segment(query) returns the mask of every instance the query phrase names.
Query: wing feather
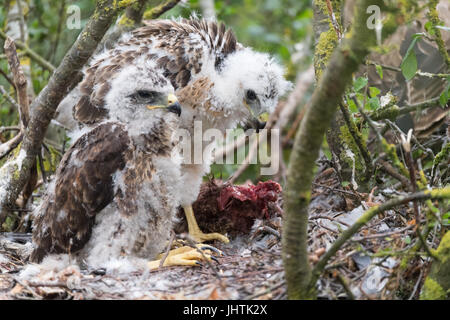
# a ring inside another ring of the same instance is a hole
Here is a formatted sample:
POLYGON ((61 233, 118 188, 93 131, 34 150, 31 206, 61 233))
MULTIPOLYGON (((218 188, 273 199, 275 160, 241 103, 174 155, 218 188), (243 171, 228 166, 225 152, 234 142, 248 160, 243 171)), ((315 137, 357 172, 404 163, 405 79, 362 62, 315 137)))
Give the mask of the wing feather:
POLYGON ((125 167, 126 150, 130 147, 130 139, 120 124, 107 123, 101 125, 83 136, 70 148, 63 158, 56 174, 54 190, 49 192, 45 197, 42 204, 39 208, 34 221, 33 240, 36 246, 31 257, 32 261, 40 262, 47 253, 74 252, 82 248, 89 239, 96 214, 108 205, 114 198, 113 174, 125 167))
POLYGON ((192 76, 201 72, 204 62, 204 50, 215 59, 214 62, 216 69, 220 70, 223 61, 226 56, 238 50, 238 44, 235 36, 232 30, 226 28, 224 24, 211 21, 192 19, 181 19, 180 21, 168 20, 150 20, 144 22, 145 26, 137 29, 132 32, 132 38, 119 43, 119 46, 126 46, 130 44, 137 43, 151 47, 150 51, 154 51, 158 53, 158 65, 165 70, 165 74, 171 81, 173 86, 177 89, 184 87, 188 84, 192 76))

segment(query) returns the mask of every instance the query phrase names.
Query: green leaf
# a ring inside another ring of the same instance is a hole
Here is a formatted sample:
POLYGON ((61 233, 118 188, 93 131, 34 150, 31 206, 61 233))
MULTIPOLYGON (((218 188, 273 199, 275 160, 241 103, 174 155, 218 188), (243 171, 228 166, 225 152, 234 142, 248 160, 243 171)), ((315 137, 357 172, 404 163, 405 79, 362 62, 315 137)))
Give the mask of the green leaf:
POLYGON ((379 108, 380 106, 380 102, 378 98, 376 97, 372 97, 374 98, 370 98, 368 102, 368 106, 370 110, 375 110, 379 108))
POLYGON ((368 81, 368 79, 364 77, 358 77, 354 82, 354 83, 353 87, 356 92, 358 92, 367 85, 368 81))
POLYGON ((435 35, 435 31, 433 27, 433 23, 432 25, 431 21, 429 21, 424 25, 425 29, 429 34, 433 36, 435 35))
POLYGON ((343 186, 341 187, 346 187, 351 183, 347 181, 342 181, 341 185, 343 186))
POLYGON ((408 81, 412 79, 415 75, 417 71, 418 66, 417 65, 417 59, 415 54, 413 50, 411 53, 406 56, 405 57, 402 62, 401 67, 402 73, 406 80, 408 81))
POLYGON ((378 88, 374 87, 369 87, 369 93, 371 97, 375 97, 379 95, 381 92, 378 88))
POLYGON ((348 102, 349 108, 352 113, 354 113, 358 112, 358 109, 355 103, 352 99, 349 99, 348 102))
POLYGON ((376 65, 375 67, 377 72, 381 79, 383 79, 383 69, 380 65, 376 65))
POLYGON ((440 99, 439 99, 441 107, 445 107, 450 97, 450 82, 449 80, 445 89, 440 96, 440 99))
POLYGON ((405 244, 410 244, 411 242, 411 238, 408 236, 407 235, 404 239, 405 244))
POLYGON ((411 80, 415 75, 417 71, 418 66, 417 65, 417 60, 416 55, 414 51, 414 47, 417 41, 421 38, 421 34, 417 34, 415 35, 414 35, 410 45, 405 55, 401 64, 401 68, 403 76, 404 76, 407 81, 411 80))

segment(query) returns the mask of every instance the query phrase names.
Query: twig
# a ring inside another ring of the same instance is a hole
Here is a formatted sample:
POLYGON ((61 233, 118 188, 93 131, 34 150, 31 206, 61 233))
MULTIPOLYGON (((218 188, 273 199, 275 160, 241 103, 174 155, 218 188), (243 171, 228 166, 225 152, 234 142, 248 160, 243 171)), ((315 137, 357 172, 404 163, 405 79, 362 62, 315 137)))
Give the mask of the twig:
POLYGON ((243 298, 243 300, 252 300, 263 295, 270 293, 284 286, 285 285, 285 281, 283 280, 276 284, 263 291, 243 298))
POLYGON ((376 137, 379 142, 381 142, 382 138, 381 134, 380 133, 377 129, 374 122, 372 120, 370 116, 366 114, 363 108, 360 104, 358 100, 356 97, 352 97, 352 99, 357 107, 360 113, 363 117, 366 122, 367 122, 369 126, 375 134, 376 137))
POLYGON ((344 289, 348 297, 348 299, 353 300, 355 300, 355 297, 352 292, 348 284, 348 282, 346 278, 340 273, 337 274, 337 279, 340 283, 344 289))
POLYGON ((413 228, 413 226, 411 225, 409 226, 408 226, 399 230, 384 233, 369 235, 363 237, 357 238, 352 238, 351 241, 358 242, 370 239, 382 238, 387 237, 401 233, 402 233, 413 228))
MULTIPOLYGON (((27 46, 27 45, 20 41, 16 40, 15 43, 17 47, 21 49, 32 59, 38 64, 45 69, 50 70, 48 71, 54 72, 56 68, 33 50, 27 46)), ((0 32, 0 37, 6 40, 7 36, 1 29, 0 32)))
POLYGON ((257 134, 257 137, 250 146, 249 149, 248 153, 242 164, 240 166, 232 175, 227 181, 227 183, 233 184, 238 177, 245 171, 252 160, 255 156, 260 140, 261 135, 257 134))
POLYGON ((450 57, 447 51, 447 49, 442 37, 440 30, 436 27, 442 24, 442 22, 439 18, 438 13, 436 8, 439 2, 439 0, 432 0, 428 2, 428 6, 429 10, 428 15, 429 21, 431 22, 435 37, 434 40, 436 43, 438 47, 439 51, 443 58, 445 62, 448 69, 450 69, 450 57))
MULTIPOLYGON (((418 147, 418 148, 425 152, 426 154, 430 155, 434 158, 435 156, 433 152, 430 148, 427 148, 421 144, 415 136, 414 134, 411 135, 411 139, 418 147)), ((391 128, 395 129, 398 133, 403 134, 404 132, 393 122, 387 119, 386 122, 391 128)))
POLYGON ((176 6, 181 0, 169 0, 149 10, 144 13, 143 17, 145 20, 149 20, 154 19, 176 6))
MULTIPOLYGON (((421 70, 417 70, 415 75, 431 78, 434 77, 445 79, 447 79, 450 75, 450 74, 446 73, 434 73, 422 72, 421 70)), ((379 64, 375 62, 369 60, 365 63, 367 63, 367 65, 378 66, 382 67, 384 69, 397 72, 402 72, 401 68, 386 65, 382 64, 379 64)))
POLYGON ((159 268, 162 268, 164 264, 164 263, 168 256, 172 246, 173 242, 175 238, 175 234, 173 230, 171 232, 171 236, 167 247, 165 252, 160 261, 159 268))
POLYGON ((339 238, 335 241, 331 247, 321 258, 312 271, 311 279, 309 286, 313 288, 329 259, 340 249, 342 245, 354 235, 359 229, 370 221, 374 217, 378 214, 399 205, 408 203, 414 200, 441 199, 450 199, 450 187, 445 188, 429 190, 410 194, 403 197, 396 198, 379 205, 372 207, 368 210, 349 228, 344 231, 339 238))
POLYGON ((388 162, 384 160, 378 158, 377 163, 381 164, 380 169, 394 178, 400 181, 402 185, 410 191, 411 191, 409 181, 405 176, 397 172, 395 168, 388 162))
POLYGON ((440 106, 440 97, 436 97, 429 100, 414 104, 407 104, 401 107, 394 105, 388 107, 380 108, 369 113, 368 112, 368 116, 373 120, 377 121, 387 119, 391 119, 391 120, 395 119, 400 116, 411 112, 415 112, 423 110, 429 108, 440 106))
POLYGON ((338 222, 339 223, 348 227, 350 225, 334 217, 323 215, 315 215, 310 217, 310 220, 317 219, 325 219, 338 222))
POLYGON ((0 127, 0 133, 2 133, 6 131, 20 131, 20 126, 6 126, 4 127, 0 127))
POLYGON ((423 275, 423 270, 420 270, 420 273, 417 281, 410 296, 409 296, 408 300, 412 300, 414 297, 421 282, 423 275))
MULTIPOLYGON (((413 192, 416 192, 417 188, 416 177, 414 162, 412 157, 411 148, 411 141, 410 143, 412 133, 412 129, 410 129, 406 140, 403 134, 402 137, 402 146, 405 152, 406 156, 406 162, 409 172, 410 180, 413 192)), ((437 257, 431 251, 426 243, 426 240, 422 236, 420 229, 420 215, 418 205, 416 200, 413 200, 413 207, 415 215, 415 229, 417 236, 422 244, 425 250, 430 257, 437 257)))
POLYGON ((20 35, 20 40, 25 43, 27 39, 26 35, 25 34, 25 22, 23 9, 22 4, 22 0, 16 0, 17 4, 19 13, 19 17, 20 35))
POLYGON ((22 132, 20 132, 20 133, 11 139, 4 143, 0 145, 0 160, 7 155, 14 149, 17 147, 22 140, 23 136, 22 132))
POLYGON ((61 34, 62 25, 65 20, 65 10, 66 0, 61 0, 60 3, 59 14, 58 12, 59 18, 56 33, 56 38, 52 46, 52 49, 50 53, 49 60, 54 62, 56 55, 57 49, 58 47, 61 34))
POLYGON ((11 38, 7 37, 4 46, 5 53, 7 56, 8 61, 11 72, 13 75, 13 79, 17 93, 19 109, 18 107, 22 128, 24 129, 28 126, 29 118, 29 105, 27 91, 27 80, 20 64, 20 61, 17 55, 16 48, 14 42, 11 38))
POLYGON ((42 156, 42 152, 38 153, 38 160, 41 171, 42 179, 44 184, 48 183, 47 182, 47 177, 46 173, 42 156))
POLYGON ((341 103, 339 103, 339 106, 348 129, 354 140, 364 160, 366 168, 366 180, 369 181, 373 174, 374 169, 373 167, 372 158, 369 152, 362 139, 361 135, 356 126, 352 121, 351 117, 347 108, 341 103))
MULTIPOLYGON (((0 68, 0 74, 10 83, 12 87, 14 87, 14 83, 6 73, 0 68)), ((6 59, 6 54, 5 57, 6 59)))
POLYGON ((342 37, 342 33, 340 29, 340 26, 333 11, 333 8, 330 0, 326 0, 327 7, 331 23, 337 35, 338 40, 340 40, 342 37))
POLYGON ((6 99, 6 100, 18 110, 20 109, 19 105, 17 103, 9 94, 4 88, 4 87, 0 85, 0 92, 6 99))
POLYGON ((329 190, 334 192, 338 192, 350 195, 351 196, 358 198, 355 194, 354 192, 349 191, 336 188, 335 188, 321 184, 313 182, 312 184, 319 187, 328 189, 329 190))

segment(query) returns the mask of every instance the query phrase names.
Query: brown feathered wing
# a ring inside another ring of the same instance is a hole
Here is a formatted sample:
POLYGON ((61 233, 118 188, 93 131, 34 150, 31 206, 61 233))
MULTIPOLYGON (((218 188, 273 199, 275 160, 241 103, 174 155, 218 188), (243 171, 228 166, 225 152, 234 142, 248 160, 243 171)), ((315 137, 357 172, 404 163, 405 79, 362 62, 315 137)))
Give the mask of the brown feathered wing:
POLYGON ((45 197, 34 221, 33 241, 36 245, 31 257, 31 261, 40 262, 47 253, 65 253, 75 252, 83 247, 90 237, 96 214, 108 205, 114 199, 113 177, 114 173, 124 168, 125 164, 125 154, 130 145, 129 137, 120 124, 107 123, 99 126, 83 136, 70 148, 63 158, 56 173, 54 191, 50 191, 45 197))

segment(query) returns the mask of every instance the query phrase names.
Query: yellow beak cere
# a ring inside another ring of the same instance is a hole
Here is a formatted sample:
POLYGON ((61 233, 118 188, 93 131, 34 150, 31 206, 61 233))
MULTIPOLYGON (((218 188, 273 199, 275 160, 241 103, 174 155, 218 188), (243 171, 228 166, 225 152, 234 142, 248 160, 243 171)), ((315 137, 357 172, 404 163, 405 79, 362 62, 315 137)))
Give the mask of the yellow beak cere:
POLYGON ((146 107, 150 110, 152 110, 162 108, 167 108, 167 107, 172 105, 178 102, 178 101, 177 97, 173 94, 169 94, 167 98, 167 104, 163 105, 147 105, 146 107))

